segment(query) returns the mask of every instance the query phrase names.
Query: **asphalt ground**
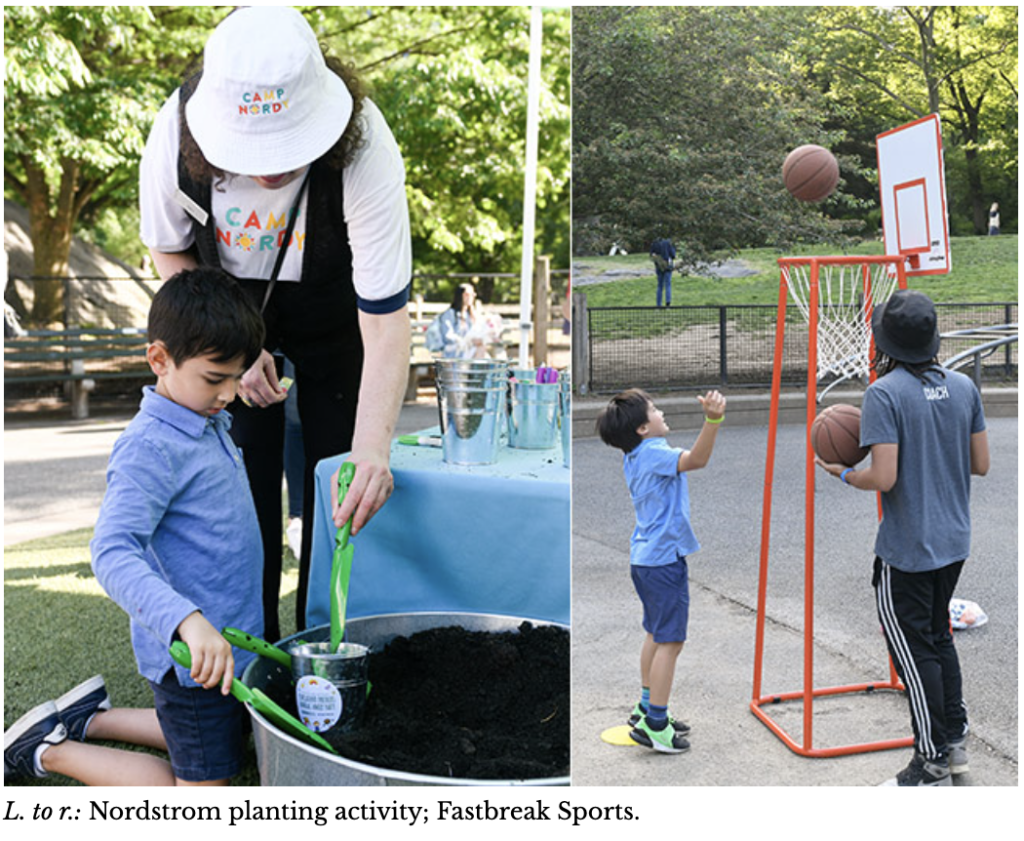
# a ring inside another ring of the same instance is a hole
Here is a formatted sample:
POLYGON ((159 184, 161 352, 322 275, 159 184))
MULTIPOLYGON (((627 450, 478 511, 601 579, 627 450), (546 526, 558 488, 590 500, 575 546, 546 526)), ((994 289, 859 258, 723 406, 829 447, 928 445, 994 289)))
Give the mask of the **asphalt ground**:
MULTIPOLYGON (((689 753, 667 756, 636 746, 611 744, 601 738, 606 731, 619 736, 640 689, 641 611, 627 572, 633 512, 621 471, 621 454, 592 436, 573 439, 573 785, 814 786, 873 786, 895 775, 912 757, 909 747, 831 758, 807 758, 792 751, 749 710, 752 694, 767 432, 766 425, 729 425, 728 411, 709 467, 690 476, 692 519, 703 549, 690 558, 691 600, 689 637, 678 663, 670 709, 693 728, 689 753)), ((1018 728, 1017 418, 989 418, 992 469, 987 477, 975 477, 972 490, 973 544, 956 596, 978 602, 990 619, 984 626, 956 632, 970 718, 970 773, 957 777, 957 786, 1017 786, 1018 728)), ((815 493, 816 519, 813 652, 814 688, 888 680, 888 661, 874 606, 870 582, 877 517, 874 495, 854 491, 818 470, 815 493)), ((804 425, 787 423, 778 428, 770 544, 762 693, 766 695, 804 689, 804 425)), ((907 703, 901 692, 881 691, 820 698, 813 704, 812 743, 816 750, 910 736, 907 703)), ((798 744, 803 744, 802 702, 790 701, 768 707, 769 716, 798 744)), ((691 446, 696 430, 684 429, 669 434, 672 445, 691 446)), ((578 402, 575 416, 578 421, 586 408, 578 402)))

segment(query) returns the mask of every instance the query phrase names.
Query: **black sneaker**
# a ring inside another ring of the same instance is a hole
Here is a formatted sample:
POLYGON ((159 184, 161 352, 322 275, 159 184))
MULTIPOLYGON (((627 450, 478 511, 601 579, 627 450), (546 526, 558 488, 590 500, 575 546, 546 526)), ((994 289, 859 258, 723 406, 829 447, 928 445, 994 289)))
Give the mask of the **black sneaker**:
POLYGON ((682 735, 674 731, 672 727, 667 725, 660 730, 653 730, 648 724, 646 718, 642 717, 636 726, 630 731, 629 736, 634 742, 659 752, 672 753, 681 753, 690 750, 690 744, 682 735))
POLYGON ((112 704, 102 676, 96 675, 68 691, 54 702, 62 722, 67 728, 69 738, 78 741, 85 741, 88 725, 94 715, 98 712, 111 709, 112 704))
POLYGON ((927 760, 920 754, 916 752, 908 766, 895 777, 881 784, 883 786, 953 786, 952 778, 948 761, 939 763, 927 760))
POLYGON ((4 732, 4 771, 5 779, 15 776, 47 777, 47 773, 38 761, 39 749, 45 745, 55 745, 67 740, 67 730, 61 721, 54 701, 47 701, 26 713, 4 732))
MULTIPOLYGON (((672 726, 676 733, 683 735, 688 735, 691 731, 691 727, 682 721, 676 720, 671 714, 668 716, 670 725, 672 726)), ((636 728, 641 719, 646 714, 643 708, 638 701, 628 720, 628 724, 632 727, 636 728)))

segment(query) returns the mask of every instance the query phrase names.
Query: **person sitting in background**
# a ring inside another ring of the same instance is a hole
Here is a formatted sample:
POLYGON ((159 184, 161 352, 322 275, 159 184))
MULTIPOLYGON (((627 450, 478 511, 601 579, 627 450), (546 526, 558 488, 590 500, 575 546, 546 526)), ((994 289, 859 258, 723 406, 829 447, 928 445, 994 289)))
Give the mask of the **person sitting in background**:
POLYGON ((476 350, 482 346, 483 340, 479 335, 470 336, 479 317, 475 289, 471 283, 462 283, 455 287, 451 306, 438 315, 429 326, 426 335, 426 345, 432 353, 440 353, 447 358, 471 358, 476 355, 476 350))

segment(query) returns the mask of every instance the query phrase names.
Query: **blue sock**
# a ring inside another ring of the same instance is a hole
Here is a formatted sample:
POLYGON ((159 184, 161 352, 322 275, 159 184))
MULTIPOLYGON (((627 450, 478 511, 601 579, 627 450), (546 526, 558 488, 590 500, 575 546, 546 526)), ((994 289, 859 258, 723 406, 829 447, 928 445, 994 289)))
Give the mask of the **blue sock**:
POLYGON ((650 687, 642 687, 640 702, 639 701, 642 711, 646 712, 650 703, 650 687))
POLYGON ((668 707, 651 704, 649 704, 645 717, 648 724, 652 730, 662 730, 668 723, 668 707))

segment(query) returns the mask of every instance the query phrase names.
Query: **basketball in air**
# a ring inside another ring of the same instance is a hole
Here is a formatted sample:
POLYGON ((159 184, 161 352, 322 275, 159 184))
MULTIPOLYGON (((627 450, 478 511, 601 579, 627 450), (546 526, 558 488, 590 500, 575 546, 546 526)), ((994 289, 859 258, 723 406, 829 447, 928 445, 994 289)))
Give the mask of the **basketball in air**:
POLYGON ((860 446, 860 409, 854 406, 845 404, 837 404, 824 409, 816 418, 811 427, 811 445, 817 456, 827 463, 845 465, 851 467, 863 460, 869 454, 869 448, 860 446))
POLYGON ((839 182, 839 167, 836 158, 825 148, 815 145, 803 145, 790 152, 783 163, 782 172, 783 181, 787 189, 796 199, 807 202, 819 202, 831 195, 839 182))

